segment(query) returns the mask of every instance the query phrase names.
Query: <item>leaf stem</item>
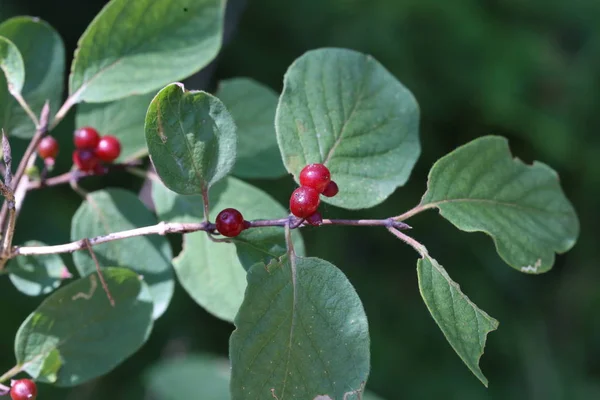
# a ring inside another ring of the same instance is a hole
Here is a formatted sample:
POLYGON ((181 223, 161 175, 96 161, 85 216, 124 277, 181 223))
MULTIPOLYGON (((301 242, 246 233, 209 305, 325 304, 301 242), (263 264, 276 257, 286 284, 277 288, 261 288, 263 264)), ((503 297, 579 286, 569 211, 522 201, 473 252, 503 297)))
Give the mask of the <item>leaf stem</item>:
POLYGON ((105 292, 112 307, 115 307, 115 302, 113 298, 106 282, 102 273, 99 262, 96 256, 88 239, 83 239, 83 241, 90 254, 91 257, 95 265, 98 276, 101 282, 103 288, 105 292))
POLYGON ((388 229, 391 233, 404 242, 412 247, 420 254, 422 258, 429 257, 428 251, 425 246, 413 238, 405 234, 397 229, 392 227, 388 227, 388 229))
POLYGON ((36 127, 39 127, 40 123, 37 118, 35 114, 31 109, 25 100, 19 92, 14 92, 10 91, 13 96, 21 106, 28 115, 33 122, 36 127))
POLYGON ((423 204, 425 205, 420 204, 407 211, 399 216, 393 217, 394 220, 399 221, 403 221, 410 218, 411 217, 424 211, 435 207, 437 205, 434 203, 431 203, 427 204, 423 204))
POLYGON ((16 375, 20 373, 22 371, 23 365, 16 365, 13 367, 1 376, 0 377, 0 383, 2 383, 12 378, 16 375))

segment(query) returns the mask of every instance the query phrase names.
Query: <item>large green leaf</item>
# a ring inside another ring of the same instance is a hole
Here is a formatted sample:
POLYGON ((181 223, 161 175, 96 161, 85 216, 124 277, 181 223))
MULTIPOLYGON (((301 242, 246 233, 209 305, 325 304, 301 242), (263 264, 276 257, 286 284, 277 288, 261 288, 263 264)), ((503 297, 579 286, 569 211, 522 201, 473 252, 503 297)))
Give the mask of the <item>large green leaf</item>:
POLYGON ((285 74, 283 92, 280 98, 276 118, 277 138, 286 168, 298 179, 301 169, 308 163, 323 163, 328 166, 340 189, 338 196, 322 200, 335 205, 350 209, 367 208, 381 203, 398 187, 406 182, 420 153, 420 144, 418 135, 419 119, 419 108, 411 92, 372 57, 354 51, 342 49, 320 49, 308 52, 294 62, 285 74))
POLYGON ((163 88, 154 98, 148 109, 145 125, 145 135, 149 152, 157 172, 167 187, 175 192, 183 194, 199 194, 230 172, 235 162, 237 140, 235 123, 222 102, 217 98, 205 92, 199 91, 186 91, 182 84, 174 83, 163 88))
MULTIPOLYGON (((144 277, 149 286, 154 302, 154 319, 160 317, 168 307, 174 290, 174 282, 171 264, 172 252, 168 241, 164 236, 154 235, 148 235, 113 241, 98 245, 93 248, 101 267, 116 265, 132 269, 144 277)), ((134 193, 121 189, 110 189, 97 191, 87 195, 87 199, 79 208, 72 219, 71 232, 71 240, 78 240, 156 224, 157 220, 137 197, 134 193)), ((84 250, 73 253, 73 259, 80 274, 87 275, 95 271, 96 267, 88 251, 84 250)))
POLYGON ((417 262, 417 268, 420 292, 429 311, 450 344, 467 366, 487 388, 488 383, 479 366, 479 360, 483 353, 488 333, 497 329, 499 322, 476 306, 460 289, 459 285, 451 279, 444 268, 434 259, 426 255, 417 262))
POLYGON ((293 399, 359 399, 369 374, 370 360, 368 325, 362 304, 353 287, 341 271, 328 262, 315 258, 293 258, 293 264, 286 256, 281 262, 274 261, 266 267, 262 262, 255 265, 248 271, 248 286, 243 303, 235 320, 236 329, 230 338, 230 358, 232 365, 231 391, 233 400, 276 398, 280 400, 293 399))
POLYGON ((144 135, 144 127, 146 114, 148 107, 154 96, 154 92, 146 95, 132 96, 111 102, 103 103, 85 103, 78 105, 75 122, 77 127, 90 126, 94 127, 102 134, 110 134, 119 138, 121 144, 122 150, 117 162, 124 162, 145 156, 148 152, 144 135))
POLYGON ((20 94, 24 84, 25 75, 25 71, 23 59, 18 49, 13 42, 4 37, 0 37, 0 68, 3 72, 6 80, 8 92, 13 93, 20 94))
MULTIPOLYGON (((268 262, 273 258, 282 256, 286 250, 283 229, 278 227, 252 229, 244 232, 230 243, 215 243, 208 238, 205 232, 197 232, 184 235, 183 250, 174 261, 175 270, 181 284, 196 302, 213 314, 227 321, 233 321, 242 301, 246 285, 246 269, 257 262, 268 262)), ((287 216, 287 211, 269 195, 249 184, 229 176, 215 185, 210 192, 211 216, 213 220, 222 209, 232 207, 240 210, 246 219, 280 218, 287 216)), ((203 218, 202 198, 198 195, 179 195, 169 190, 162 185, 154 183, 152 192, 153 200, 160 219, 165 221, 188 222, 201 222, 203 218)), ((299 254, 304 254, 304 245, 299 232, 295 231, 293 236, 296 250, 299 254)))
POLYGON ((41 304, 22 324, 15 339, 15 352, 18 364, 36 380, 55 384, 59 386, 74 386, 104 374, 110 371, 140 348, 149 336, 153 325, 152 314, 153 309, 152 300, 147 287, 143 280, 133 271, 121 268, 104 268, 103 274, 115 305, 112 307, 97 275, 93 274, 78 280, 58 290, 45 300, 41 304))
POLYGON ((475 140, 459 148, 437 161, 429 173, 428 188, 419 205, 420 209, 437 207, 442 215, 460 229, 468 232, 479 231, 486 233, 492 237, 499 255, 511 266, 525 273, 540 273, 548 271, 554 263, 555 253, 567 252, 575 243, 579 233, 579 222, 574 209, 562 191, 556 172, 543 163, 535 162, 529 166, 511 156, 507 140, 496 136, 486 136, 475 140))
POLYGON ((274 122, 278 99, 277 94, 270 88, 248 78, 235 78, 229 80, 221 81, 216 95, 225 105, 235 120, 238 130, 238 155, 233 174, 242 178, 277 178, 286 174, 277 143, 274 122))
POLYGON ((119 99, 134 94, 143 94, 156 90, 170 82, 180 80, 198 71, 214 59, 220 49, 223 24, 224 0, 111 0, 91 23, 80 39, 73 63, 69 85, 69 93, 76 101, 103 102, 119 99))
MULTIPOLYGON (((58 253, 48 255, 32 256, 19 256, 9 261, 7 266, 7 270, 10 274, 10 278, 15 287, 21 292, 30 296, 35 296, 47 294, 58 288, 62 280, 70 276, 69 272, 58 253)), ((43 246, 46 244, 36 241, 28 241, 23 246, 43 246)))
MULTIPOLYGON (((22 96, 35 114, 39 114, 45 102, 49 100, 51 112, 57 109, 62 98, 65 66, 65 49, 61 37, 50 25, 38 18, 20 16, 4 21, 0 26, 0 36, 6 37, 16 45, 22 55, 24 64, 25 82, 21 83, 22 89, 22 96)), ((6 89, 5 77, 0 75, 0 125, 12 136, 23 138, 31 138, 35 132, 35 126, 33 122, 16 100, 11 97, 6 89)))
POLYGON ((144 375, 144 380, 152 399, 161 400, 200 399, 205 400, 226 400, 230 398, 229 389, 229 363, 227 359, 204 355, 186 355, 185 357, 166 360, 153 365, 144 375))

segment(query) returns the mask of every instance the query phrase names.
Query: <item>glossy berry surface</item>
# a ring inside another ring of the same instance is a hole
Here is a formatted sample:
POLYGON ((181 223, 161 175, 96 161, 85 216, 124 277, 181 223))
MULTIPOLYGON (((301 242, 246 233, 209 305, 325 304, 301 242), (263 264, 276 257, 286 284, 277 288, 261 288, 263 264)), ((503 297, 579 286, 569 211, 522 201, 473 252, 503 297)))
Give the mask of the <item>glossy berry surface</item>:
POLYGON ((338 186, 335 181, 330 181, 328 185, 326 187, 322 194, 327 197, 333 197, 338 194, 339 190, 338 186))
POLYGON ((321 225, 323 221, 322 216, 318 211, 306 218, 306 222, 311 225, 313 226, 317 226, 321 225))
POLYGON ((85 149, 78 149, 73 152, 73 162, 79 170, 87 172, 93 171, 98 163, 98 158, 93 150, 85 149))
POLYGON ((98 144, 100 140, 100 136, 96 129, 89 127, 83 127, 76 130, 74 134, 74 143, 76 148, 81 149, 95 149, 98 144))
POLYGON ((305 186, 301 186, 293 192, 290 198, 290 210, 292 214, 299 218, 306 218, 313 214, 317 211, 320 201, 319 192, 312 188, 305 186))
POLYGON ((324 190, 330 181, 330 171, 325 165, 321 164, 309 164, 303 168, 300 174, 299 180, 301 186, 309 187, 314 189, 320 193, 324 190))
POLYGON ((26 379, 22 379, 13 382, 10 392, 11 400, 35 400, 37 397, 37 388, 36 384, 32 380, 26 379))
POLYGON ((45 136, 40 142, 38 146, 38 153, 41 158, 45 159, 50 158, 55 159, 59 151, 59 146, 57 141, 51 136, 45 136))
POLYGON ((111 162, 117 159, 121 152, 121 145, 119 140, 115 137, 110 135, 106 135, 101 138, 97 145, 95 149, 97 157, 101 160, 105 162, 111 162))
POLYGON ((216 219, 216 227, 219 233, 221 233, 223 236, 232 237, 238 236, 247 226, 242 215, 238 210, 232 208, 228 208, 221 211, 218 215, 216 219))

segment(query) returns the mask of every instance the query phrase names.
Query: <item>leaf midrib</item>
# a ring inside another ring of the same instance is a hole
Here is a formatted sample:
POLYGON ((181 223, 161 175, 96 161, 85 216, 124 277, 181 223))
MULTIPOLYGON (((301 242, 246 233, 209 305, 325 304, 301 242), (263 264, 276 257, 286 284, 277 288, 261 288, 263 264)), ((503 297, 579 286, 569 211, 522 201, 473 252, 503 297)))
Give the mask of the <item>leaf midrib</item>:
POLYGON ((567 215, 568 214, 572 214, 568 211, 558 211, 554 212, 534 207, 529 206, 525 206, 518 203, 511 203, 503 201, 499 201, 490 199, 483 199, 461 198, 456 199, 449 199, 436 201, 428 203, 421 203, 419 207, 423 210, 441 206, 439 205, 464 202, 488 204, 496 205, 515 208, 527 211, 532 211, 534 212, 551 214, 558 213, 567 215))

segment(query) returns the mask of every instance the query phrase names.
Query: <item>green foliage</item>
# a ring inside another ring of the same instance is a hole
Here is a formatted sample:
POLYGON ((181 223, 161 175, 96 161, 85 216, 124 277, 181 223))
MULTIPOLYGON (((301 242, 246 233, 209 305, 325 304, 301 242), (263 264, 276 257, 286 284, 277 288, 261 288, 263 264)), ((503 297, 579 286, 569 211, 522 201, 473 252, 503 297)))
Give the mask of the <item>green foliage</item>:
POLYGON ((286 174, 277 143, 274 122, 278 99, 277 94, 271 89, 257 82, 247 78, 235 78, 229 80, 221 81, 216 95, 225 105, 235 120, 238 131, 238 151, 236 163, 232 174, 242 178, 277 178, 286 174))
POLYGON ((155 94, 151 93, 146 95, 130 96, 123 99, 105 103, 83 103, 78 105, 75 120, 76 127, 91 126, 98 130, 102 135, 106 134, 110 134, 118 138, 121 144, 121 153, 119 157, 115 162, 125 162, 146 156, 148 152, 144 135, 144 125, 147 109, 155 94))
POLYGON ((487 388, 488 381, 482 372, 478 364, 484 350, 487 334, 498 328, 498 322, 476 306, 460 289, 459 285, 451 279, 446 271, 437 261, 426 254, 418 260, 417 267, 420 292, 429 311, 451 345, 468 367, 487 388))
POLYGON ((368 327, 366 316, 361 302, 353 287, 341 271, 326 261, 315 258, 297 258, 293 255, 280 261, 274 261, 268 265, 256 264, 248 271, 248 286, 243 303, 235 320, 236 329, 230 338, 230 357, 232 365, 231 391, 232 399, 267 398, 275 396, 279 399, 300 398, 311 399, 326 395, 333 399, 353 398, 354 391, 362 390, 369 374, 370 362, 368 327))
POLYGON ((420 154, 420 144, 418 136, 419 110, 415 98, 405 87, 378 62, 370 56, 346 49, 321 49, 308 52, 294 62, 285 74, 283 92, 280 98, 276 118, 277 138, 286 167, 298 182, 300 170, 309 163, 322 163, 329 167, 340 189, 339 194, 332 198, 324 198, 323 201, 348 209, 368 208, 383 202, 396 188, 406 182, 420 154))
MULTIPOLYGON (((273 258, 285 255, 286 249, 283 228, 275 227, 269 227, 261 229, 243 232, 240 236, 232 239, 232 243, 216 243, 210 240, 205 232, 195 232, 184 235, 183 250, 173 262, 180 283, 197 303, 216 316, 227 321, 233 320, 242 302, 246 285, 246 269, 258 262, 267 262, 273 258)), ((287 215, 286 210, 267 194, 251 185, 232 177, 228 177, 215 185, 210 192, 211 220, 224 208, 232 207, 241 211, 246 219, 271 218, 281 218, 287 215)), ((202 198, 198 195, 187 196, 174 193, 158 183, 153 183, 152 196, 159 219, 169 222, 201 222, 203 218, 202 198)), ((300 234, 295 231, 294 242, 300 254, 304 254, 304 245, 300 234)))
POLYGON ((153 306, 148 288, 142 279, 134 272, 124 268, 105 268, 103 272, 108 288, 116 304, 112 307, 102 287, 96 274, 78 280, 58 290, 45 300, 22 324, 15 339, 15 351, 18 364, 29 374, 38 381, 52 383, 59 386, 72 386, 80 384, 106 373, 139 349, 149 336, 153 325, 152 314, 153 306))
POLYGON ((23 59, 17 47, 9 40, 3 37, 0 37, 0 67, 3 71, 7 82, 8 92, 13 93, 20 94, 24 84, 25 74, 23 59))
MULTIPOLYGON (((14 43, 19 50, 23 58, 24 77, 20 78, 19 92, 36 115, 40 112, 44 104, 48 99, 52 112, 57 109, 62 96, 64 80, 65 62, 65 50, 63 42, 58 33, 47 23, 37 18, 27 17, 16 17, 7 20, 0 24, 0 36, 7 38, 14 43)), ((35 132, 35 125, 15 99, 11 98, 6 90, 6 83, 0 74, 0 124, 10 136, 22 138, 31 138, 35 132)))
POLYGON ((165 87, 154 98, 148 109, 145 124, 145 134, 149 152, 157 172, 166 186, 175 192, 188 195, 201 193, 230 172, 235 162, 237 140, 235 123, 222 102, 217 98, 205 92, 199 91, 186 91, 182 84, 175 83, 165 87))
POLYGON ((523 272, 536 274, 548 271, 554 263, 554 252, 561 253, 568 251, 575 243, 579 232, 579 223, 576 213, 562 191, 556 172, 543 163, 535 162, 530 167, 511 157, 507 139, 487 135, 457 149, 439 160, 430 171, 427 191, 423 197, 419 207, 428 208, 437 207, 442 215, 460 229, 468 232, 481 231, 490 235, 494 240, 499 255, 512 267, 523 272))
POLYGON ((145 384, 154 399, 159 400, 169 400, 192 399, 196 398, 204 400, 225 400, 230 399, 229 388, 229 363, 227 359, 201 355, 186 355, 185 357, 167 360, 154 364, 144 375, 145 384))
MULTIPOLYGON (((132 269, 142 276, 147 283, 154 302, 154 311, 153 316, 156 320, 165 312, 173 295, 174 283, 171 262, 173 255, 166 237, 155 235, 150 236, 139 236, 97 245, 93 249, 101 267, 118 266, 132 269)), ((82 238, 90 238, 115 232, 156 224, 156 217, 149 212, 138 198, 131 192, 121 189, 111 188, 90 193, 74 215, 71 227, 71 237, 75 240, 82 238)), ((84 276, 96 272, 96 266, 87 249, 73 253, 73 259, 80 274, 84 276)))
MULTIPOLYGON (((10 278, 15 287, 21 292, 30 296, 36 296, 48 294, 59 287, 62 280, 70 275, 60 256, 56 254, 50 254, 39 256, 20 256, 10 261, 7 266, 7 270, 10 274, 10 278)), ((37 241, 30 241, 23 244, 26 246, 45 246, 45 244, 37 241)))
POLYGON ((224 3, 220 0, 140 0, 133 2, 126 0, 112 0, 100 12, 81 37, 72 67, 69 83, 69 93, 76 101, 103 102, 119 99, 130 95, 147 93, 156 90, 170 82, 179 80, 199 70, 213 60, 221 46, 222 26, 224 3))

